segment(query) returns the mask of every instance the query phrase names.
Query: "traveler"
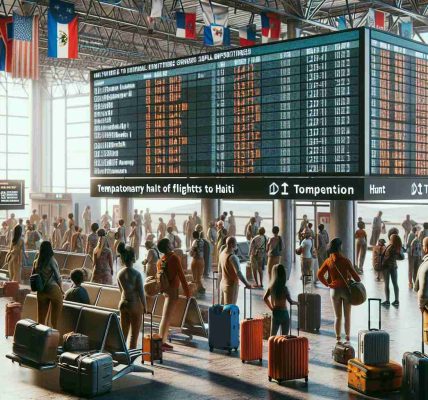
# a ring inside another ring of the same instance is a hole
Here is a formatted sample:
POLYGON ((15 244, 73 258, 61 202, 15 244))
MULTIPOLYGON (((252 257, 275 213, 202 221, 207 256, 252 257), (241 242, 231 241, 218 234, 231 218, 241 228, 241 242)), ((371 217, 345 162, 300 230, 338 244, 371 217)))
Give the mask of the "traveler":
POLYGON ((255 217, 251 217, 249 222, 247 225, 245 235, 247 240, 250 241, 257 235, 258 230, 258 226, 255 217))
POLYGON ((119 272, 117 278, 119 289, 121 293, 121 299, 119 303, 120 317, 120 321, 125 340, 127 340, 129 331, 131 331, 129 348, 133 349, 137 348, 137 344, 142 322, 143 315, 147 309, 146 298, 145 298, 143 282, 140 272, 133 268, 134 262, 136 261, 133 248, 129 246, 120 245, 118 249, 123 267, 119 272))
POLYGON ((419 267, 415 284, 414 289, 417 293, 419 307, 422 312, 425 311, 428 305, 428 237, 423 238, 423 249, 424 255, 422 263, 419 267))
POLYGON ((364 228, 364 223, 359 222, 357 231, 355 232, 356 260, 357 268, 357 272, 361 274, 364 272, 363 270, 367 249, 367 234, 364 228))
MULTIPOLYGON (((313 271, 312 272, 313 254, 314 247, 313 245, 313 241, 310 235, 311 235, 309 230, 305 229, 302 234, 305 238, 301 241, 299 249, 298 248, 297 253, 301 255, 301 269, 302 279, 306 279, 303 277, 312 277, 313 271)), ((317 280, 315 277, 315 281, 317 280)))
POLYGON ((36 250, 41 237, 37 230, 36 229, 36 225, 32 224, 30 224, 29 229, 26 233, 25 240, 25 246, 27 250, 36 250))
MULTIPOLYGON (((380 265, 381 262, 381 258, 386 248, 386 241, 383 239, 379 239, 377 245, 373 247, 372 252, 372 265, 374 269, 376 265, 380 265)), ((382 272, 378 271, 375 271, 376 277, 376 281, 380 281, 383 280, 383 276, 382 272)))
POLYGON ((36 225, 36 227, 40 220, 40 216, 37 214, 37 210, 35 209, 33 209, 30 218, 29 217, 30 224, 35 225, 36 225))
POLYGON ((379 239, 381 233, 384 228, 384 224, 382 220, 382 215, 383 215, 382 211, 379 211, 377 215, 373 220, 371 237, 370 240, 370 245, 374 247, 377 243, 379 239))
POLYGON ((272 269, 272 278, 270 281, 269 286, 264 296, 264 301, 268 307, 272 312, 270 336, 276 336, 281 326, 281 335, 289 335, 290 319, 286 303, 288 301, 292 305, 298 305, 299 303, 291 299, 289 291, 286 285, 287 276, 285 267, 281 264, 275 264, 272 269))
POLYGON ((181 284, 186 297, 190 298, 191 296, 187 282, 183 272, 180 259, 174 252, 174 247, 167 237, 158 242, 158 249, 163 255, 158 262, 157 267, 158 273, 163 272, 165 273, 168 279, 168 286, 162 294, 165 298, 161 321, 159 328, 159 333, 162 338, 163 343, 162 348, 165 352, 173 349, 173 346, 169 345, 167 341, 169 331, 170 321, 174 314, 179 295, 179 285, 181 284))
POLYGON ((159 218, 159 224, 157 230, 157 240, 159 241, 165 237, 166 233, 166 229, 167 229, 166 225, 163 220, 163 218, 159 218))
POLYGON ((189 215, 187 221, 186 219, 183 225, 183 232, 185 236, 186 242, 186 250, 189 250, 191 246, 192 242, 193 234, 195 227, 194 221, 192 217, 192 216, 189 215))
POLYGON ((137 224, 134 219, 130 224, 131 230, 131 231, 129 235, 128 234, 129 243, 130 247, 132 247, 134 251, 134 255, 136 260, 140 259, 139 258, 139 250, 140 242, 138 228, 137 224))
POLYGON ((309 222, 307 226, 307 230, 309 230, 310 236, 314 241, 315 238, 315 234, 313 230, 313 224, 309 222))
POLYGON ((37 305, 38 323, 45 325, 47 324, 47 315, 50 307, 50 319, 52 327, 57 329, 58 325, 58 321, 61 314, 63 302, 63 292, 61 286, 61 279, 58 265, 55 259, 51 244, 49 241, 43 241, 40 246, 40 250, 33 264, 33 269, 32 274, 38 274, 41 276, 43 284, 43 289, 37 292, 37 305))
POLYGON ((138 212, 138 209, 134 209, 134 212, 133 221, 135 221, 138 234, 139 242, 139 246, 141 243, 143 230, 142 232, 142 226, 143 224, 141 216, 138 212))
POLYGON ((202 225, 202 221, 200 217, 198 216, 197 211, 194 211, 193 216, 192 214, 192 218, 194 226, 198 225, 202 225))
POLYGON ((408 250, 408 281, 409 281, 408 285, 410 289, 413 288, 413 283, 415 282, 418 270, 419 267, 422 261, 423 253, 423 240, 420 239, 420 232, 418 236, 417 234, 412 241, 408 250))
POLYGON ((24 241, 22 237, 22 229, 20 225, 16 225, 13 231, 13 237, 11 242, 10 247, 5 260, 8 265, 9 276, 9 280, 14 281, 21 282, 21 273, 23 261, 25 259, 28 261, 25 251, 24 241))
POLYGON ((85 234, 89 234, 90 233, 91 221, 91 209, 89 205, 85 207, 85 209, 82 215, 82 216, 84 231, 85 234))
POLYGON ((71 242, 74 229, 74 224, 73 224, 69 222, 68 228, 65 232, 62 238, 62 240, 61 249, 65 251, 71 251, 71 242))
POLYGON ((228 236, 236 236, 236 222, 235 217, 233 213, 233 211, 229 211, 229 216, 227 220, 228 224, 228 236))
POLYGON ((102 215, 100 221, 101 227, 103 227, 105 229, 110 229, 112 220, 111 216, 109 215, 108 211, 105 211, 105 214, 102 215))
POLYGON ((171 213, 170 219, 167 224, 167 228, 170 227, 171 227, 173 232, 178 232, 178 230, 175 219, 175 213, 171 213))
POLYGON ((263 265, 266 254, 267 239, 265 235, 265 230, 262 226, 258 231, 258 235, 253 238, 250 243, 249 254, 252 271, 255 282, 255 287, 263 288, 263 265))
POLYGON ((173 229, 171 226, 167 228, 167 233, 166 238, 169 239, 169 240, 174 247, 175 248, 181 248, 181 240, 178 235, 175 235, 174 231, 173 233, 173 229))
POLYGON ((351 261, 342 254, 342 242, 340 238, 335 238, 330 243, 328 251, 329 255, 318 271, 318 277, 321 283, 330 289, 330 295, 335 315, 335 330, 337 343, 341 341, 342 308, 345 321, 344 325, 345 329, 345 341, 350 342, 351 316, 351 312, 350 295, 347 286, 348 279, 351 278, 360 283, 360 278, 354 269, 351 261))
POLYGON ((83 253, 83 245, 82 230, 79 226, 75 225, 74 228, 74 232, 71 238, 71 252, 79 253, 79 254, 83 253))
POLYGON ((225 246, 227 237, 227 231, 224 227, 224 223, 220 220, 217 224, 217 233, 216 231, 217 237, 216 242, 215 251, 217 255, 217 259, 222 250, 223 246, 225 246))
POLYGON ((17 225, 17 221, 14 213, 11 213, 9 219, 6 221, 9 228, 13 233, 13 231, 14 227, 17 225))
POLYGON ((112 253, 108 246, 106 238, 106 231, 103 229, 99 229, 97 232, 98 238, 98 242, 96 247, 94 250, 92 259, 93 261, 93 271, 92 282, 96 282, 96 283, 112 285, 113 268, 113 264, 112 253))
POLYGON ((304 214, 302 218, 302 219, 298 233, 298 240, 300 241, 304 239, 305 235, 304 236, 304 231, 305 231, 307 227, 309 222, 308 218, 306 214, 304 214))
POLYGON ((91 225, 91 233, 88 235, 86 243, 85 253, 91 256, 92 258, 93 253, 98 241, 98 237, 97 232, 99 228, 99 226, 96 222, 91 225))
POLYGON ((49 227, 48 218, 47 214, 43 214, 41 219, 38 225, 38 231, 40 232, 42 241, 43 240, 49 240, 49 227))
POLYGON ((260 228, 261 227, 261 223, 263 219, 259 214, 260 213, 256 211, 254 214, 254 217, 256 221, 257 228, 260 228))
POLYGON ((281 253, 283 248, 281 235, 279 237, 279 227, 275 226, 272 228, 273 237, 269 238, 267 243, 266 250, 268 256, 267 265, 269 281, 271 280, 271 275, 272 269, 274 265, 279 264, 280 260, 281 253))
POLYGON ((119 233, 119 241, 124 242, 122 243, 126 244, 126 232, 125 223, 124 219, 119 219, 118 224, 117 232, 119 233))
POLYGON ((145 211, 143 218, 145 231, 145 235, 147 238, 148 233, 152 233, 152 220, 151 215, 148 208, 146 208, 146 213, 145 211))
POLYGON ((383 276, 385 285, 384 287, 386 300, 381 304, 386 307, 390 306, 390 278, 393 285, 395 299, 392 303, 393 306, 398 307, 399 305, 399 289, 398 285, 397 264, 397 260, 404 260, 404 253, 402 247, 402 243, 400 237, 396 234, 392 234, 389 243, 384 252, 383 257, 382 265, 383 271, 383 276))
POLYGON ((404 243, 407 243, 409 234, 410 234, 413 228, 414 227, 416 226, 416 222, 412 220, 411 219, 409 214, 407 214, 406 217, 407 218, 403 221, 402 226, 405 232, 404 237, 404 243))
POLYGON ((73 286, 67 290, 64 296, 64 300, 69 301, 85 304, 90 304, 89 296, 87 290, 81 286, 84 280, 84 273, 82 269, 73 269, 70 274, 70 278, 73 283, 73 286))
POLYGON ((329 243, 329 237, 328 233, 325 229, 325 228, 324 224, 319 224, 318 229, 318 233, 315 238, 316 242, 317 257, 318 261, 318 266, 321 266, 324 262, 328 256, 327 252, 327 248, 329 243))
POLYGON ((54 222, 53 225, 54 228, 52 232, 52 246, 54 250, 60 249, 61 248, 61 244, 62 238, 61 233, 58 222, 54 222))
POLYGON ((226 248, 220 253, 218 261, 218 274, 219 272, 218 280, 220 283, 220 304, 232 304, 236 305, 238 297, 239 287, 239 280, 244 284, 246 288, 251 288, 251 286, 244 277, 240 269, 240 263, 238 258, 235 253, 237 246, 236 238, 232 237, 228 237, 226 241, 226 248))
POLYGON ((426 222, 424 223, 423 224, 423 230, 421 231, 420 238, 422 240, 426 237, 428 237, 428 223, 426 222))
POLYGON ((204 259, 204 244, 203 239, 200 238, 200 233, 195 230, 192 234, 193 241, 191 245, 191 248, 189 253, 192 258, 191 269, 193 277, 193 281, 197 284, 197 291, 200 293, 205 293, 206 290, 203 285, 202 278, 204 271, 205 264, 204 259))
POLYGON ((158 261, 160 257, 159 251, 156 247, 152 241, 146 241, 145 243, 145 247, 147 251, 147 255, 145 259, 144 259, 142 263, 144 267, 144 270, 146 277, 156 277, 157 268, 156 267, 158 261))
POLYGON ((58 227, 61 233, 61 244, 62 246, 62 241, 64 236, 67 229, 66 223, 64 218, 60 217, 58 219, 58 227))
POLYGON ((70 227, 75 225, 74 217, 73 213, 69 213, 68 216, 68 220, 67 225, 70 227))
MULTIPOLYGON (((415 239, 418 234, 418 230, 416 226, 414 227, 413 227, 411 231, 407 237, 407 239, 405 242, 406 247, 406 251, 409 253, 412 241, 415 239)), ((410 258, 409 259, 410 261, 410 258)))

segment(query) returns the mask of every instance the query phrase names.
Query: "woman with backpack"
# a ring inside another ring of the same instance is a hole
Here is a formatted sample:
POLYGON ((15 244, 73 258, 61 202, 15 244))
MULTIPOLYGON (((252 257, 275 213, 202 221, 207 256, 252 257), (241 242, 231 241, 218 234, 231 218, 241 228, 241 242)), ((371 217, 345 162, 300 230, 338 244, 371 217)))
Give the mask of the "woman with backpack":
POLYGON ((190 253, 189 253, 192 258, 191 269, 193 277, 193 281, 196 283, 198 292, 201 293, 205 293, 206 290, 203 285, 202 279, 204 271, 205 266, 204 257, 204 241, 200 238, 200 234, 198 231, 194 231, 192 234, 193 241, 191 245, 190 253))
POLYGON ((106 232, 104 229, 100 229, 97 231, 98 237, 98 244, 94 250, 92 259, 94 267, 93 270, 92 282, 100 283, 103 284, 112 285, 113 277, 113 262, 112 253, 108 245, 106 236, 106 232))
POLYGON ((279 263, 282 250, 283 246, 282 245, 282 239, 279 235, 279 227, 274 226, 272 230, 273 236, 268 240, 266 248, 266 252, 268 256, 267 263, 267 267, 268 271, 269 281, 271 280, 271 275, 273 266, 279 263))

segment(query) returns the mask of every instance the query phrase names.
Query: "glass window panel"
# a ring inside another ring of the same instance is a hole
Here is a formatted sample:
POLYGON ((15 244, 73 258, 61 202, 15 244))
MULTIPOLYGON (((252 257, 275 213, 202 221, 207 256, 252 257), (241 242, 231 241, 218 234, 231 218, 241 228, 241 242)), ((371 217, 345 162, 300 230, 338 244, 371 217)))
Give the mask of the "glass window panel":
MULTIPOLYGON (((0 96, 0 115, 6 115, 6 97, 0 96)), ((0 85, 1 87, 1 83, 0 85)))
POLYGON ((0 153, 0 169, 2 170, 6 170, 7 168, 7 153, 0 153))
POLYGON ((89 106, 90 102, 89 100, 89 96, 86 95, 84 96, 73 97, 67 98, 67 105, 68 107, 73 106, 89 106))
POLYGON ((28 98, 28 96, 27 85, 19 83, 20 82, 14 83, 10 81, 9 81, 7 85, 8 95, 10 96, 14 96, 19 97, 28 98))
POLYGON ((73 170, 67 170, 67 188, 70 189, 76 188, 85 189, 89 189, 89 185, 90 179, 89 169, 77 169, 73 170))
POLYGON ((29 110, 29 103, 28 98, 10 98, 9 96, 8 101, 8 114, 11 116, 28 116, 29 110))
POLYGON ((31 182, 31 175, 30 171, 26 170, 8 170, 7 177, 9 179, 11 179, 24 180, 26 185, 29 185, 31 182))
POLYGON ((2 95, 6 96, 7 92, 6 93, 5 73, 0 71, 0 95, 2 95))
POLYGON ((67 136, 71 138, 72 137, 89 137, 90 128, 90 124, 88 123, 79 123, 75 124, 71 124, 67 126, 67 136))
POLYGON ((29 158, 30 160, 30 158, 28 153, 24 154, 13 154, 9 153, 8 156, 8 167, 9 171, 12 168, 19 170, 29 170, 30 166, 29 158))
POLYGON ((0 179, 6 179, 6 170, 0 170, 0 179))
POLYGON ((6 132, 6 117, 0 115, 0 134, 5 134, 6 132))
POLYGON ((29 118, 17 117, 10 117, 9 115, 8 120, 8 133, 10 134, 29 135, 30 131, 29 124, 29 118))
POLYGON ((6 151, 6 135, 0 135, 0 152, 6 151))
POLYGON ((30 148, 29 142, 29 137, 27 136, 13 136, 9 135, 7 143, 8 152, 20 153, 25 152, 29 152, 30 148))
POLYGON ((67 142, 67 154, 73 153, 88 154, 89 156, 90 147, 90 143, 89 138, 80 138, 74 139, 68 139, 67 142))
POLYGON ((90 157, 89 152, 80 153, 70 152, 69 153, 67 157, 67 168, 90 168, 90 157))
POLYGON ((68 108, 67 113, 67 123, 85 122, 89 122, 90 119, 89 114, 89 107, 79 107, 77 108, 68 108))

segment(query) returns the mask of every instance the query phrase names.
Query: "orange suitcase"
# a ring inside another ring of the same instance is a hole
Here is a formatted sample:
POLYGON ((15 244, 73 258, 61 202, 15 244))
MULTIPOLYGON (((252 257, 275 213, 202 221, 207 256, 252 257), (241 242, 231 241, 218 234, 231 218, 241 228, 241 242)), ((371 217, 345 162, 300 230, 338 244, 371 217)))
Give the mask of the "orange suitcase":
POLYGON ((143 316, 143 329, 142 364, 146 361, 150 362, 152 366, 155 360, 159 360, 162 365, 163 361, 162 338, 158 335, 153 335, 153 315, 151 312, 147 312, 150 316, 150 335, 144 335, 144 313, 143 316))
MULTIPOLYGON (((268 375, 269 381, 276 380, 279 384, 283 381, 304 378, 306 382, 308 381, 309 367, 309 343, 306 337, 288 335, 286 336, 271 336, 268 341, 268 375)), ((291 306, 290 308, 290 328, 291 326, 291 306)))
POLYGON ((246 292, 247 288, 244 288, 244 319, 241 323, 240 328, 240 341, 241 345, 240 350, 240 357, 243 363, 246 361, 252 361, 257 360, 262 364, 263 352, 263 321, 260 319, 252 319, 252 308, 251 289, 249 289, 250 297, 250 307, 249 318, 246 318, 246 292))
POLYGON ((22 306, 20 303, 16 302, 11 302, 6 305, 5 322, 5 337, 14 336, 15 328, 16 323, 21 319, 21 314, 22 306))

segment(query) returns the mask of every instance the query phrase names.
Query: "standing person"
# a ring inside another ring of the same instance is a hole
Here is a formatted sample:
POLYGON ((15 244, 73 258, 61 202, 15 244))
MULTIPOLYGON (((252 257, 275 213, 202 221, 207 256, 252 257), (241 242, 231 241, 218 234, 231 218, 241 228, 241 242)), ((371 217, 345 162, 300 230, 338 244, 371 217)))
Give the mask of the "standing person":
POLYGON ((165 298, 161 321, 159 328, 159 333, 162 338, 163 343, 162 348, 165 351, 173 350, 173 346, 169 345, 167 341, 170 323, 171 319, 174 314, 179 295, 179 285, 181 284, 186 297, 189 299, 191 296, 187 282, 183 272, 180 259, 174 252, 174 245, 166 238, 165 238, 158 242, 158 249, 163 255, 158 262, 157 267, 158 272, 162 272, 165 273, 168 279, 169 287, 162 294, 165 298))
POLYGON ((426 311, 426 307, 428 306, 428 237, 423 238, 423 251, 424 255, 422 263, 419 268, 415 284, 414 289, 417 293, 419 307, 422 312, 426 311))
POLYGON ((357 268, 357 272, 361 274, 364 272, 363 270, 367 249, 367 235, 365 230, 364 229, 364 223, 360 222, 359 221, 357 231, 355 232, 356 254, 357 268))
POLYGON ((92 258, 94 267, 93 270, 92 282, 100 283, 103 284, 112 285, 113 268, 113 264, 112 253, 108 246, 106 238, 106 233, 104 229, 99 229, 97 233, 98 237, 98 242, 93 254, 92 258))
POLYGON ((144 221, 145 234, 147 237, 148 233, 152 233, 152 220, 151 215, 149 211, 149 208, 146 208, 146 213, 145 211, 143 219, 144 221))
POLYGON ((393 303, 392 301, 392 306, 399 307, 399 291, 397 269, 397 260, 404 260, 404 254, 402 250, 402 243, 400 237, 396 234, 392 234, 390 238, 389 244, 386 248, 383 256, 383 260, 382 264, 383 268, 383 274, 385 287, 384 287, 386 299, 382 304, 383 306, 388 307, 390 306, 390 278, 393 284, 395 299, 393 303))
POLYGON ((267 239, 265 235, 265 230, 262 226, 258 231, 258 235, 251 240, 249 252, 251 266, 255 283, 255 287, 263 288, 263 265, 266 254, 267 239), (259 277, 260 279, 260 284, 259 281, 259 277))
POLYGON ((139 248, 140 242, 139 244, 138 229, 137 224, 134 219, 134 221, 132 221, 130 225, 131 227, 131 231, 129 235, 128 236, 130 247, 133 249, 135 258, 137 261, 139 258, 139 248))
POLYGON ((122 243, 126 244, 126 229, 124 225, 125 223, 124 219, 120 219, 119 218, 117 231, 119 235, 119 241, 124 242, 122 243))
POLYGON ((217 261, 219 256, 221 247, 225 244, 226 239, 227 235, 227 231, 225 230, 223 221, 219 220, 217 223, 216 241, 215 248, 216 257, 217 261))
POLYGON ((246 231, 245 235, 247 240, 250 241, 257 235, 258 230, 258 226, 255 217, 251 217, 249 223, 248 225, 247 223, 246 231))
POLYGON ((236 305, 238 297, 239 287, 239 280, 249 289, 251 286, 247 281, 241 272, 239 259, 235 253, 237 246, 237 242, 235 237, 228 237, 226 241, 226 249, 219 255, 218 264, 218 270, 219 274, 218 279, 220 283, 220 291, 221 295, 220 302, 222 304, 232 304, 236 305))
POLYGON ((271 280, 272 269, 274 265, 279 264, 280 260, 281 253, 283 248, 281 235, 279 237, 279 227, 274 226, 272 230, 273 236, 269 239, 267 243, 266 250, 268 256, 267 265, 269 281, 271 280))
MULTIPOLYGON (((376 265, 380 265, 381 261, 380 258, 383 254, 386 247, 386 241, 383 239, 379 239, 377 245, 373 247, 372 254, 372 265, 374 269, 376 265)), ((383 280, 382 276, 383 276, 382 272, 378 271, 375 271, 376 279, 376 281, 380 281, 383 280)))
POLYGON ((68 219, 67 223, 68 227, 71 227, 75 225, 74 216, 73 212, 68 214, 68 219))
POLYGON ((58 222, 54 222, 53 224, 52 239, 52 246, 54 250, 57 250, 61 248, 61 244, 62 238, 60 230, 58 224, 58 222))
POLYGON ((420 233, 419 237, 422 241, 425 237, 428 237, 428 223, 426 222, 424 223, 423 224, 423 229, 420 233))
POLYGON ((235 237, 236 235, 236 222, 235 217, 233 213, 233 211, 229 211, 229 216, 227 220, 228 224, 228 236, 232 236, 235 237))
POLYGON ((299 303, 292 300, 288 289, 286 285, 287 275, 285 267, 281 264, 275 264, 272 269, 272 277, 268 288, 264 296, 264 301, 268 307, 272 312, 270 336, 276 336, 281 326, 281 335, 288 335, 290 323, 289 315, 286 303, 288 301, 292 305, 298 305, 299 303))
POLYGON ((85 253, 91 256, 92 257, 93 256, 93 252, 96 246, 97 246, 98 238, 97 232, 100 226, 96 223, 92 223, 91 228, 91 233, 88 235, 86 243, 85 253))
POLYGON ((139 335, 141 328, 143 315, 147 309, 146 298, 145 298, 143 282, 140 272, 133 268, 134 263, 136 260, 133 248, 120 245, 118 249, 123 267, 119 272, 117 277, 119 289, 121 293, 121 299, 119 303, 120 317, 120 321, 125 340, 126 342, 129 331, 131 332, 129 349, 136 349, 139 335))
POLYGON ((167 228, 171 227, 173 232, 178 232, 178 230, 175 219, 176 214, 175 213, 171 213, 170 219, 167 224, 167 228))
POLYGON ((30 224, 29 229, 26 233, 25 244, 27 250, 36 250, 37 248, 37 244, 40 240, 41 238, 37 230, 36 231, 36 226, 30 224))
POLYGON ((303 236, 304 234, 304 238, 301 242, 299 247, 298 252, 301 256, 301 268, 302 280, 305 276, 308 277, 312 277, 313 271, 312 272, 313 254, 313 242, 311 238, 309 229, 302 232, 303 236))
POLYGON ((209 242, 210 248, 210 253, 212 257, 212 263, 216 265, 218 260, 217 256, 216 249, 217 236, 217 232, 214 221, 210 221, 208 229, 206 235, 207 241, 209 242))
POLYGON ((379 211, 377 215, 373 220, 371 237, 370 240, 370 245, 374 247, 377 243, 379 239, 384 224, 382 220, 382 215, 383 215, 382 211, 379 211))
POLYGON ((192 234, 193 241, 191 245, 190 254, 192 258, 191 269, 193 277, 193 281, 196 283, 198 292, 201 293, 205 293, 206 290, 203 285, 202 278, 204 271, 205 266, 204 257, 204 243, 200 236, 200 232, 194 231, 192 234))
POLYGON ((111 228, 111 225, 112 219, 108 212, 109 211, 105 211, 105 214, 102 215, 100 220, 100 224, 102 228, 107 229, 107 230, 111 228))
POLYGON ((257 210, 254 214, 254 219, 255 217, 257 227, 259 228, 261 227, 261 223, 263 219, 259 214, 259 213, 257 210))
POLYGON ((62 238, 62 240, 61 249, 65 251, 71 251, 71 242, 74 229, 74 225, 72 224, 70 225, 69 225, 62 238))
POLYGON ((351 310, 350 297, 346 282, 351 278, 360 283, 360 278, 353 268, 352 262, 342 254, 342 242, 340 238, 335 238, 330 242, 329 249, 329 256, 322 265, 318 272, 318 278, 323 285, 330 288, 330 295, 335 315, 335 325, 336 341, 341 343, 341 334, 342 308, 345 321, 344 325, 345 329, 345 341, 350 342, 351 318, 351 310))
POLYGON ((408 284, 409 288, 413 288, 413 283, 415 282, 418 270, 420 265, 422 261, 423 253, 423 241, 418 237, 421 236, 416 234, 413 240, 408 249, 408 279, 409 283, 408 284))
POLYGON ((75 225, 74 228, 74 233, 72 234, 71 243, 71 247, 70 251, 76 253, 82 254, 84 252, 84 248, 82 234, 82 230, 79 226, 75 225))
POLYGON ((8 253, 6 257, 6 261, 8 264, 9 280, 19 282, 21 281, 21 273, 23 261, 25 259, 28 261, 27 257, 25 253, 25 246, 24 241, 22 237, 22 228, 18 225, 16 225, 13 231, 13 236, 8 253))
POLYGON ((160 254, 159 251, 152 241, 146 241, 145 243, 145 247, 147 251, 147 253, 146 257, 143 261, 142 263, 144 267, 144 272, 146 275, 146 277, 156 277, 157 268, 156 267, 157 263, 160 258, 160 254))
POLYGON ((82 215, 83 224, 84 228, 84 232, 85 234, 89 234, 90 233, 91 221, 91 209, 89 205, 87 205, 82 215))
POLYGON ((22 231, 22 235, 24 235, 25 227, 23 221, 22 217, 21 219, 20 217, 18 220, 18 225, 21 226, 22 231))
POLYGON ((38 214, 36 209, 34 209, 33 208, 32 213, 29 219, 30 220, 30 224, 35 225, 37 226, 40 221, 40 216, 38 214))
POLYGON ((202 225, 202 221, 200 217, 198 216, 197 211, 194 211, 193 215, 192 217, 194 226, 198 225, 202 225))
POLYGON ((408 244, 407 243, 409 234, 410 234, 413 228, 416 224, 416 222, 412 220, 411 219, 409 214, 407 214, 406 217, 407 218, 403 221, 402 226, 404 230, 405 234, 404 235, 404 243, 408 244))
POLYGON ((328 256, 327 252, 327 248, 329 243, 329 237, 328 233, 325 229, 325 228, 324 224, 319 224, 318 229, 318 233, 315 238, 316 242, 317 257, 318 261, 318 266, 321 266, 324 262, 328 256))
POLYGON ((298 233, 298 237, 299 241, 303 239, 304 239, 304 231, 305 231, 307 227, 309 222, 308 218, 306 214, 304 214, 302 218, 302 219, 298 233))
POLYGON ((9 244, 10 240, 10 230, 6 221, 3 221, 2 223, 2 227, 0 232, 0 236, 4 237, 4 244, 7 245, 9 244))
MULTIPOLYGON (((405 242, 406 246, 406 249, 409 254, 410 250, 410 249, 412 241, 416 238, 417 234, 417 226, 413 227, 407 238, 407 241, 405 242)), ((410 261, 410 257, 409 255, 409 259, 410 261)))
POLYGON ((50 307, 50 320, 53 328, 57 329, 58 325, 58 321, 62 311, 63 301, 63 292, 61 286, 61 279, 58 265, 55 259, 51 244, 49 241, 43 241, 40 246, 40 250, 37 257, 34 261, 32 274, 38 274, 41 276, 43 284, 43 289, 37 292, 37 305, 38 323, 45 325, 47 324, 47 315, 50 307))
POLYGON ((167 229, 167 233, 166 238, 168 238, 175 249, 177 249, 181 248, 181 240, 178 235, 175 235, 172 227, 168 227, 167 229))
POLYGON ((6 221, 8 226, 11 231, 13 231, 14 227, 17 225, 17 221, 14 213, 11 213, 9 219, 6 221))
POLYGON ((139 244, 141 244, 142 236, 143 232, 142 227, 143 223, 141 215, 138 213, 138 209, 134 209, 134 213, 133 220, 135 221, 139 239, 139 244))
POLYGON ((157 230, 157 240, 159 241, 165 237, 166 235, 166 229, 167 229, 166 225, 163 220, 163 218, 159 218, 159 224, 157 230))
POLYGON ((313 224, 309 222, 307 226, 307 230, 310 232, 310 236, 314 241, 315 237, 315 233, 313 229, 313 224))
POLYGON ((193 236, 192 236, 195 229, 195 221, 193 217, 191 216, 189 216, 187 221, 186 228, 185 237, 186 235, 186 249, 189 250, 191 246, 192 242, 193 236))
POLYGON ((61 217, 59 217, 58 220, 58 227, 60 231, 61 235, 61 243, 62 243, 64 235, 67 229, 65 219, 61 217))

